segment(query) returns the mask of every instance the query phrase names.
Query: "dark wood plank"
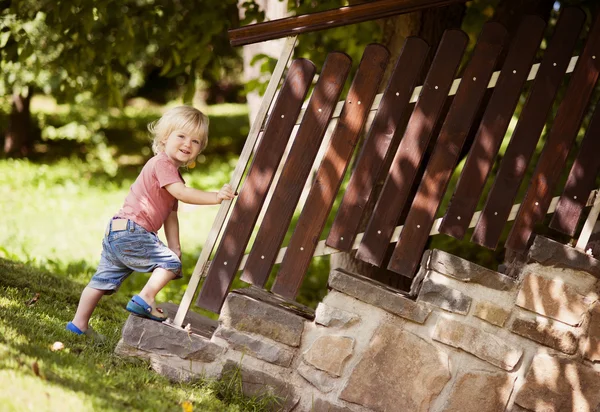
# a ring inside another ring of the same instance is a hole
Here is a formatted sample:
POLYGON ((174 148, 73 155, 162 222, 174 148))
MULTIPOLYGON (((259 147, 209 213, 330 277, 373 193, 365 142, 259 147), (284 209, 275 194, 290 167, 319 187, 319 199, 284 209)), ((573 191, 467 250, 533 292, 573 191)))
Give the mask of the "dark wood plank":
POLYGON ((570 149, 574 141, 586 110, 587 104, 598 78, 600 66, 600 14, 594 22, 587 39, 585 47, 578 61, 556 116, 524 200, 521 205, 514 224, 505 245, 506 247, 516 251, 522 251, 527 248, 534 225, 542 221, 547 211, 556 185, 559 179, 570 149))
POLYGON ((223 234, 222 239, 198 298, 197 305, 214 312, 219 312, 240 262, 279 163, 281 159, 304 100, 309 89, 316 71, 315 66, 309 60, 299 59, 292 62, 265 128, 262 139, 255 152, 255 156, 223 234))
POLYGON ((464 52, 468 39, 464 32, 457 30, 449 30, 444 33, 426 79, 420 96, 413 110, 403 137, 393 159, 389 172, 356 255, 357 258, 378 266, 382 264, 397 222, 408 197, 414 180, 436 124, 440 115, 464 52))
POLYGON ((569 235, 574 236, 582 211, 585 206, 590 193, 595 187, 596 178, 600 172, 600 105, 597 104, 594 114, 582 142, 577 158, 576 158, 569 174, 565 187, 557 205, 550 227, 556 230, 569 235))
POLYGON ((358 230, 363 212, 381 170, 385 157, 404 112, 408 107, 415 85, 430 47, 422 39, 415 37, 409 37, 404 44, 389 81, 383 94, 381 102, 359 156, 326 242, 327 245, 341 250, 350 250, 358 230))
POLYGON ((530 93, 524 106, 512 137, 504 156, 471 240, 475 243, 491 249, 495 249, 514 202, 523 177, 540 136, 553 101, 563 78, 572 53, 585 19, 585 15, 580 8, 567 8, 561 14, 558 20, 554 34, 549 46, 546 51, 530 93))
POLYGON ((228 31, 231 45, 240 46, 310 32, 358 23, 426 9, 445 6, 457 3, 463 3, 468 0, 381 0, 310 14, 285 18, 246 26, 228 31))
POLYGON ((469 62, 465 69, 460 85, 444 123, 422 180, 387 268, 406 277, 413 277, 426 243, 438 209, 461 151, 462 147, 474 120, 499 56, 503 49, 507 33, 503 26, 495 22, 488 22, 484 26, 469 62))
POLYGON ((511 119, 537 50, 542 39, 546 24, 539 16, 527 16, 521 23, 513 40, 503 67, 477 132, 449 206, 440 226, 440 233, 444 233, 459 239, 463 238, 474 213, 485 184, 511 119))
POLYGON ((319 167, 313 184, 288 246, 288 250, 296 252, 286 253, 271 291, 288 298, 294 299, 298 291, 317 245, 328 215, 331 209, 357 142, 366 122, 389 59, 389 52, 383 45, 371 44, 366 48, 351 86, 338 122, 333 132, 330 144, 319 167), (304 253, 296 253, 302 246, 304 253))
MULTIPOLYGON (((282 242, 284 238, 322 140, 340 95, 351 66, 351 60, 345 53, 329 53, 294 141, 269 205, 246 263, 241 279, 247 282, 259 285, 264 285, 275 260, 282 242)), ((294 253, 304 253, 300 250, 294 253)))

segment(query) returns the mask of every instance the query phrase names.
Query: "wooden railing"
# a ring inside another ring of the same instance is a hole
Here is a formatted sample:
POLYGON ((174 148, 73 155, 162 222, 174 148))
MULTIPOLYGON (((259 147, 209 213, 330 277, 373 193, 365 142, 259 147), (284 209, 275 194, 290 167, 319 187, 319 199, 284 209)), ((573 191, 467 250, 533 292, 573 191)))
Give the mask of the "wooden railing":
POLYGON ((571 57, 586 17, 580 9, 570 7, 562 12, 541 63, 532 65, 546 25, 539 17, 526 17, 510 45, 505 45, 506 31, 499 23, 486 23, 461 79, 454 78, 466 46, 466 34, 457 30, 446 31, 430 67, 422 68, 430 47, 419 38, 408 38, 382 95, 376 94, 389 57, 387 50, 378 44, 367 47, 344 102, 337 102, 351 64, 346 54, 330 53, 307 105, 301 106, 316 69, 310 62, 302 59, 293 61, 263 131, 263 135, 212 262, 203 264, 199 274, 208 274, 197 302, 201 307, 218 312, 239 269, 243 280, 263 288, 274 264, 281 264, 271 291, 294 300, 313 256, 357 249, 357 258, 413 278, 429 235, 441 233, 463 239, 467 229, 474 227, 473 243, 495 249, 507 221, 516 220, 505 246, 514 250, 526 250, 534 227, 548 213, 555 213, 550 227, 573 236, 584 207, 595 204, 588 221, 597 219, 600 202, 592 191, 600 168, 599 144, 600 106, 595 111, 561 196, 552 198, 598 78, 600 54, 600 24, 594 22, 580 57, 571 57), (572 73, 523 203, 514 205, 515 198, 565 73, 572 73), (435 220, 463 145, 489 87, 493 89, 451 201, 442 218, 435 220), (526 81, 534 79, 482 212, 475 210, 526 81), (282 242, 330 121, 336 122, 289 244, 282 248, 282 242), (322 239, 322 232, 359 138, 366 126, 368 131, 330 232, 322 239), (291 134, 294 139, 249 255, 243 255, 291 134), (381 169, 404 110, 413 102, 412 114, 388 170, 381 169), (364 233, 358 232, 365 206, 374 195, 375 182, 383 172, 388 175, 364 233), (437 139, 414 197, 409 193, 431 138, 437 139), (496 59, 507 46, 506 59, 500 72, 493 72, 496 59), (423 68, 428 72, 424 84, 419 88, 414 85, 423 68), (445 118, 440 117, 449 94, 454 96, 445 118), (397 243, 390 261, 383 259, 390 243, 397 243), (405 222, 397 224, 403 209, 409 209, 405 222), (438 137, 433 135, 435 124, 442 123, 438 137), (372 124, 366 121, 374 110, 372 124), (294 137, 291 130, 300 122, 294 137))
POLYGON ((463 3, 468 0, 380 0, 358 5, 345 7, 337 9, 275 20, 251 25, 229 30, 230 45, 239 46, 270 40, 326 29, 348 25, 436 7, 441 7, 456 3, 463 3))

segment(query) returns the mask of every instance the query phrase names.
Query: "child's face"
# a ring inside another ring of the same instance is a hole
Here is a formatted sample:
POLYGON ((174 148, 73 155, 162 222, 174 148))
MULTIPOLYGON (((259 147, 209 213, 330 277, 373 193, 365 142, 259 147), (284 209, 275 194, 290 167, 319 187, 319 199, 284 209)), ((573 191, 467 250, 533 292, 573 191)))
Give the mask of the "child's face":
POLYGON ((179 166, 185 165, 195 159, 200 152, 201 146, 200 139, 196 136, 190 134, 181 130, 175 130, 165 139, 165 152, 172 162, 179 166))

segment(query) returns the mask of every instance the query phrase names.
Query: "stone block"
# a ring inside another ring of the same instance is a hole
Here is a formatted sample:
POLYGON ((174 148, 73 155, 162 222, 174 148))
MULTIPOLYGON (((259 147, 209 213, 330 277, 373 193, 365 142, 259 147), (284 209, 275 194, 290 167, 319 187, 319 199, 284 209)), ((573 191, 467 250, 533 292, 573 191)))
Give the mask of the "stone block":
POLYGON ((222 309, 219 320, 225 327, 237 329, 238 331, 254 333, 261 335, 278 342, 295 347, 299 346, 305 322, 304 318, 279 307, 263 302, 252 297, 243 295, 236 293, 230 293, 227 297, 222 309))
POLYGON ((510 314, 510 311, 492 303, 483 301, 477 303, 473 315, 483 320, 496 326, 503 327, 510 314))
POLYGON ((393 314, 420 324, 424 323, 428 316, 431 310, 423 304, 419 304, 409 298, 404 294, 385 285, 368 278, 338 269, 334 269, 329 276, 329 287, 350 296, 367 303, 385 310, 393 314))
POLYGON ((314 400, 311 411, 318 412, 354 412, 347 407, 335 405, 325 400, 318 398, 314 400))
POLYGON ((343 328, 354 325, 359 322, 360 318, 358 315, 341 309, 335 308, 321 302, 318 305, 316 311, 315 322, 324 326, 330 327, 343 328))
POLYGON ((227 341, 232 349, 242 352, 250 356, 263 360, 267 362, 285 367, 289 367, 292 361, 295 352, 286 345, 283 345, 259 335, 251 335, 221 326, 216 330, 215 335, 227 341))
MULTIPOLYGON (((214 320, 201 315, 190 310, 187 313, 182 323, 183 327, 187 326, 189 324, 192 332, 210 339, 218 326, 218 322, 214 320)), ((163 302, 158 306, 166 312, 170 319, 174 319, 176 315, 179 305, 168 302, 163 302)))
POLYGON ((494 372, 477 370, 464 373, 458 377, 451 390, 446 404, 443 409, 444 412, 504 412, 513 389, 516 377, 510 375, 504 372, 494 372))
POLYGON ((246 296, 273 306, 280 308, 311 321, 315 318, 315 311, 311 308, 301 304, 293 300, 276 295, 262 288, 251 285, 252 286, 246 288, 233 290, 232 292, 241 295, 246 296))
POLYGON ((134 348, 148 352, 160 354, 176 356, 183 359, 196 360, 203 362, 213 362, 218 356, 224 352, 224 348, 216 344, 205 338, 165 324, 147 319, 131 315, 127 320, 123 329, 122 336, 123 342, 127 345, 134 348))
POLYGON ((493 289, 501 291, 510 291, 516 288, 517 282, 512 278, 498 272, 483 267, 461 258, 439 250, 433 250, 427 264, 429 269, 464 282, 478 284, 493 289))
POLYGON ((282 379, 237 363, 233 361, 228 360, 223 367, 222 379, 241 380, 242 392, 247 396, 255 397, 270 396, 275 396, 278 402, 269 408, 270 411, 289 412, 298 404, 300 397, 296 392, 292 384, 282 379))
POLYGON ((377 330, 362 358, 353 371, 340 396, 342 400, 358 404, 376 411, 401 411, 422 412, 429 411, 431 406, 451 377, 448 355, 414 334, 401 329, 396 324, 384 323, 377 330))
POLYGON ((600 361, 600 303, 596 303, 592 309, 590 319, 588 330, 584 342, 584 357, 592 362, 596 362, 600 361))
POLYGON ((520 406, 533 411, 555 412, 578 411, 600 411, 600 371, 564 357, 545 354, 538 354, 534 358, 525 378, 524 383, 517 394, 515 402, 520 406))
POLYGON ((334 376, 341 376, 345 362, 353 354, 354 338, 343 336, 320 336, 313 342, 311 346, 304 354, 304 360, 309 364, 334 376))
POLYGON ((303 362, 298 365, 297 372, 301 376, 320 391, 324 393, 331 392, 335 388, 336 384, 336 380, 326 373, 311 366, 310 366, 303 362))
POLYGON ((450 312, 466 315, 470 309, 472 298, 459 291, 437 282, 429 277, 426 277, 422 284, 417 301, 432 304, 450 312))
POLYGON ((183 359, 177 356, 149 352, 137 349, 128 345, 121 339, 115 348, 115 353, 121 356, 128 357, 135 357, 149 360, 152 369, 159 374, 164 376, 174 382, 187 382, 196 380, 200 377, 206 379, 216 379, 221 375, 222 367, 222 363, 218 361, 214 361, 209 363, 205 363, 195 360, 183 359))
POLYGON ((548 278, 531 273, 527 273, 524 277, 517 299, 516 304, 523 308, 562 322, 572 326, 577 326, 582 322, 583 318, 595 300, 589 299, 579 293, 574 289, 565 283, 558 280, 548 278))
POLYGON ((514 333, 521 336, 543 345, 568 354, 572 354, 576 352, 578 343, 577 337, 570 331, 558 328, 551 323, 543 324, 537 320, 520 318, 515 318, 509 329, 514 333))
POLYGON ((564 245, 553 240, 537 235, 529 251, 529 259, 540 263, 547 266, 564 267, 583 271, 600 279, 600 261, 572 247, 564 245))
POLYGON ((433 339, 440 342, 467 352, 493 365, 508 371, 512 371, 522 356, 523 350, 507 342, 506 339, 481 330, 469 325, 450 319, 440 318, 437 323, 433 335, 433 339))

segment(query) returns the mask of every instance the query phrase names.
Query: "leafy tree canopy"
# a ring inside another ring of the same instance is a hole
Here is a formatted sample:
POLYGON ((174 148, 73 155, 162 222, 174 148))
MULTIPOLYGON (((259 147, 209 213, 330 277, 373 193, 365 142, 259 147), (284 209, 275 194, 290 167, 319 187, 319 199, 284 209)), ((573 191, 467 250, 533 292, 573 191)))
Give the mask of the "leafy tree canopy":
MULTIPOLYGON (((237 0, 204 0, 200 2, 192 0, 101 0, 94 1, 76 0, 10 0, 0 2, 0 69, 3 75, 0 81, 0 95, 15 92, 26 94, 33 87, 62 100, 71 100, 84 91, 110 105, 122 105, 121 96, 137 89, 143 84, 145 73, 148 67, 162 67, 161 75, 178 77, 178 84, 188 86, 186 97, 189 101, 194 90, 195 80, 206 70, 217 71, 229 66, 226 61, 238 55, 227 42, 227 29, 233 24, 237 25, 237 0)), ((249 8, 249 17, 256 17, 256 12, 249 8)))

